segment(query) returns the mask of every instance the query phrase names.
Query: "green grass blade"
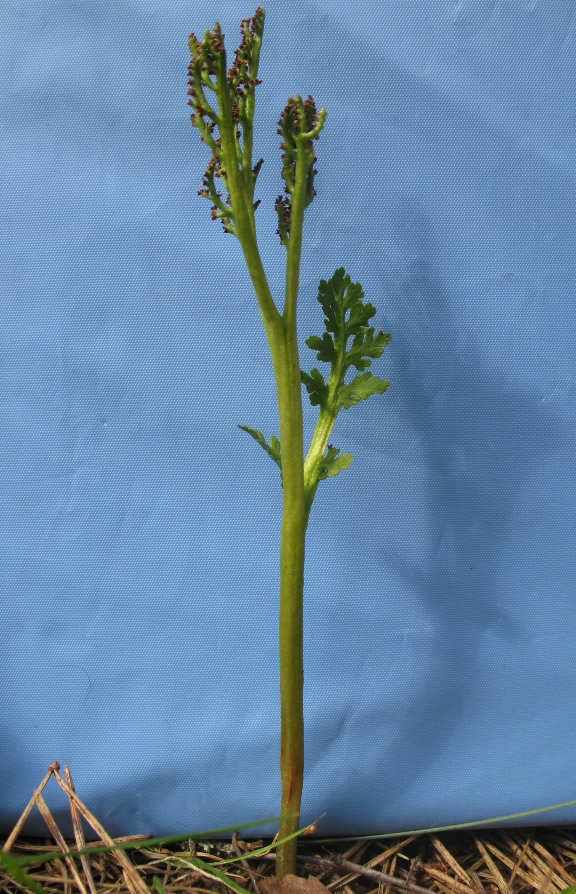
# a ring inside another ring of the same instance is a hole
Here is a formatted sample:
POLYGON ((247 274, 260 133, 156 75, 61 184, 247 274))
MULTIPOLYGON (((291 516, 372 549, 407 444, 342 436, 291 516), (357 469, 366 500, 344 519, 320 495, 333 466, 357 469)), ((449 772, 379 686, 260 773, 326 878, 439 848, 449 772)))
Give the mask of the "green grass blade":
POLYGON ((21 885, 29 889, 34 894, 46 894, 44 887, 30 877, 26 871, 22 867, 19 860, 12 855, 4 851, 0 851, 0 864, 9 875, 17 882, 21 885))
POLYGON ((526 811, 485 819, 476 820, 463 823, 436 827, 380 834, 349 837, 339 837, 335 838, 315 839, 318 843, 325 843, 337 841, 351 841, 381 839, 400 837, 418 834, 425 834, 469 828, 477 828, 497 822, 503 822, 576 805, 576 799, 526 811))
POLYGON ((186 859, 195 866, 222 883, 236 891, 239 894, 251 894, 251 892, 218 870, 214 865, 206 863, 197 857, 190 857, 186 859))

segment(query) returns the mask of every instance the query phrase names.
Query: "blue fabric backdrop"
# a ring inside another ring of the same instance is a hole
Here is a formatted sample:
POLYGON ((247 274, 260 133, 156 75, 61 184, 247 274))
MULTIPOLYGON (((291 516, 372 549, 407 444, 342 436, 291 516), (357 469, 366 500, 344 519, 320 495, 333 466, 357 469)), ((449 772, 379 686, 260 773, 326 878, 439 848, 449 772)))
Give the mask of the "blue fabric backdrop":
MULTIPOLYGON (((392 381, 388 393, 340 416, 333 443, 357 456, 348 471, 321 486, 311 520, 306 571, 306 696, 307 752, 303 821, 327 812, 320 832, 356 834, 464 822, 576 798, 576 462, 576 192, 575 175, 576 15, 573 0, 268 0, 257 113, 256 153, 266 159, 259 182, 259 235, 271 284, 279 295, 284 272, 273 203, 281 187, 276 121, 288 95, 311 92, 329 114, 318 148, 318 195, 307 216, 301 295, 301 339, 322 327, 316 284, 344 264, 378 308, 376 323, 394 338, 376 372, 392 381)), ((278 811, 277 564, 280 493, 277 470, 236 423, 277 432, 275 397, 264 335, 238 244, 209 219, 209 205, 196 194, 207 158, 186 106, 187 35, 221 21, 230 53, 237 44, 239 20, 255 11, 242 0, 4 0, 0 13, 0 410, 0 828, 9 831, 53 757, 70 766, 80 794, 112 834, 171 833, 272 816, 278 811)), ((576 821, 575 808, 541 816, 543 822, 576 821)), ((303 344, 302 366, 314 360, 303 344)))

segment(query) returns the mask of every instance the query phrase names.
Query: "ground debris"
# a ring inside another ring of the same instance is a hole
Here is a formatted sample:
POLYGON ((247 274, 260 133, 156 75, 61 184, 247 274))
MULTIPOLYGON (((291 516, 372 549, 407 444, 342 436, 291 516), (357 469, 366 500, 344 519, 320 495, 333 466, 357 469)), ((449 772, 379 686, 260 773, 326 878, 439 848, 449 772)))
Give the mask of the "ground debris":
MULTIPOLYGON (((13 857, 37 857, 24 867, 30 878, 48 894, 188 894, 211 891, 221 894, 336 894, 526 894, 560 894, 576 882, 576 826, 469 830, 407 835, 392 839, 322 839, 320 822, 316 836, 301 838, 298 849, 298 876, 288 876, 281 880, 275 878, 273 842, 241 840, 235 832, 231 840, 145 844, 143 835, 112 839, 75 792, 72 777, 67 767, 61 777, 58 763, 53 761, 10 836, 0 840, 0 848, 13 857), (41 793, 52 776, 68 796, 75 839, 65 841, 41 793), (34 839, 21 835, 25 820, 34 806, 41 810, 51 838, 34 839), (81 818, 93 829, 99 839, 86 842, 81 818), (121 844, 128 849, 104 851, 97 848, 121 844), (69 852, 88 849, 88 853, 79 857, 69 852), (50 854, 64 854, 56 859, 46 857, 50 854)), ((0 866, 0 894, 32 891, 0 866)))

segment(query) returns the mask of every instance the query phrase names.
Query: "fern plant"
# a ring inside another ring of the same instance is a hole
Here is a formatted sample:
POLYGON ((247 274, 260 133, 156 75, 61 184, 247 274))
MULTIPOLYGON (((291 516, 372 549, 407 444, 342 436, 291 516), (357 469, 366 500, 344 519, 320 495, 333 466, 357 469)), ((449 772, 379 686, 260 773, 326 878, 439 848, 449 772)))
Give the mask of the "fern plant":
MULTIPOLYGON (((211 216, 239 241, 261 314, 272 361, 278 403, 279 435, 266 439, 262 432, 248 425, 241 426, 280 468, 283 502, 280 538, 280 596, 279 629, 281 724, 280 759, 282 791, 280 839, 293 834, 299 828, 304 762, 303 681, 303 605, 305 538, 309 515, 319 483, 349 467, 353 457, 328 443, 339 412, 387 389, 388 382, 370 373, 370 364, 381 356, 391 336, 370 326, 376 308, 364 299, 362 287, 341 268, 319 285, 318 297, 324 316, 324 333, 308 337, 306 344, 327 368, 323 374, 317 366, 306 372, 300 369, 297 327, 297 307, 305 210, 315 197, 315 146, 326 119, 326 110, 317 110, 313 97, 290 96, 277 125, 281 139, 283 192, 276 200, 279 238, 286 252, 285 287, 281 306, 273 298, 257 242, 255 186, 264 160, 253 161, 253 129, 258 71, 265 16, 262 6, 241 24, 241 41, 229 66, 219 22, 200 39, 190 34, 189 97, 192 124, 198 129, 210 155, 199 194, 211 202, 211 216), (304 456, 302 384, 319 415, 308 450, 304 456)), ((276 870, 278 876, 296 872, 296 837, 278 846, 276 870)))

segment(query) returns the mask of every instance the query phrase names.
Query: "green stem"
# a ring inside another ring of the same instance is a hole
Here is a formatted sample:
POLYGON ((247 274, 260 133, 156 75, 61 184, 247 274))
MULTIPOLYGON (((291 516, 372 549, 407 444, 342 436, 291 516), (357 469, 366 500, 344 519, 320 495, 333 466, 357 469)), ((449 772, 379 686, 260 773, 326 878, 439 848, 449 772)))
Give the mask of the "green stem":
MULTIPOLYGON (((296 813, 293 817, 281 820, 279 830, 280 839, 299 829, 304 760, 303 681, 303 595, 306 522, 303 477, 303 430, 300 379, 294 375, 291 362, 278 393, 282 455, 283 501, 280 560, 280 592, 279 637, 281 722, 280 760, 282 789, 281 814, 296 813)), ((282 876, 288 873, 295 874, 297 838, 278 845, 276 874, 282 876)))
MULTIPOLYGON (((306 183, 308 164, 304 151, 298 154, 292 202, 290 234, 286 258, 286 292, 282 319, 286 335, 286 359, 285 376, 282 382, 277 381, 282 452, 283 508, 281 542, 279 639, 280 659, 281 733, 281 771, 282 791, 281 814, 296 814, 280 821, 279 838, 287 837, 299 828, 304 765, 303 660, 303 603, 306 513, 304 479, 302 398, 297 333, 297 310, 306 183)), ((278 845, 276 875, 296 874, 297 837, 278 845)))
MULTIPOLYGON (((244 227, 238 214, 237 230, 264 324, 273 365, 277 394, 282 455, 283 502, 280 551, 280 591, 279 634, 281 725, 281 746, 282 814, 293 813, 297 815, 280 822, 279 837, 285 837, 298 830, 303 777, 304 751, 303 696, 303 598, 306 516, 304 484, 302 400, 295 311, 299 277, 300 251, 287 254, 287 264, 290 268, 284 313, 281 317, 271 295, 252 226, 244 227)), ((297 838, 278 846, 277 876, 296 872, 297 838)))

